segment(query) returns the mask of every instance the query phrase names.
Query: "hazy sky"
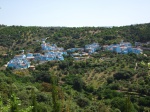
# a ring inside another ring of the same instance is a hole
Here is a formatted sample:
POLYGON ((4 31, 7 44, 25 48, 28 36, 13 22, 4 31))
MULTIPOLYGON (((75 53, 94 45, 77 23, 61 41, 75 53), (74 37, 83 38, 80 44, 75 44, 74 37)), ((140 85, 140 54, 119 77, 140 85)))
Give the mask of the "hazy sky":
POLYGON ((0 24, 11 25, 35 26, 64 26, 73 27, 92 26, 120 26, 134 24, 146 23, 150 22, 150 0, 0 0, 0 24))

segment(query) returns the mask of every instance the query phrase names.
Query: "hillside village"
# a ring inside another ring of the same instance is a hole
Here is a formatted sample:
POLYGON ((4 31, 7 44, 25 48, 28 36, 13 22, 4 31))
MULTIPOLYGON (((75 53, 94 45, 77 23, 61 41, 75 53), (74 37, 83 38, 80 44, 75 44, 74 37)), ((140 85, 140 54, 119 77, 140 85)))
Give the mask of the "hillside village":
POLYGON ((105 45, 102 47, 106 50, 107 50, 118 53, 125 54, 132 53, 139 54, 143 52, 143 51, 140 47, 136 46, 138 47, 132 47, 131 43, 127 42, 123 42, 123 41, 119 44, 117 44, 105 45))
POLYGON ((86 45, 85 46, 84 48, 71 48, 66 50, 65 51, 63 47, 57 47, 57 45, 55 44, 46 43, 45 40, 42 40, 41 48, 44 53, 45 54, 37 53, 30 53, 24 54, 24 49, 22 53, 23 54, 17 55, 7 63, 7 67, 15 69, 22 69, 33 68, 35 67, 30 65, 31 61, 39 62, 44 63, 42 62, 53 61, 60 61, 64 60, 64 56, 66 56, 68 55, 73 57, 75 61, 76 60, 81 60, 85 59, 90 58, 90 55, 97 52, 99 50, 104 49, 102 50, 107 50, 113 52, 123 54, 133 53, 138 54, 142 53, 144 51, 139 47, 132 47, 131 43, 127 42, 122 42, 118 44, 114 44, 101 46, 97 43, 94 43, 86 45))
POLYGON ((105 28, 94 27, 72 28, 35 27, 13 26, 1 26, 0 35, 1 33, 0 42, 0 91, 1 95, 0 102, 1 102, 0 107, 11 107, 11 105, 16 104, 19 111, 27 108, 33 106, 32 103, 36 102, 35 109, 40 112, 49 112, 54 111, 54 106, 57 102, 61 110, 55 112, 68 112, 66 111, 75 112, 98 112, 96 111, 105 112, 122 112, 126 111, 127 107, 131 106, 130 112, 148 112, 150 109, 149 105, 150 103, 150 56, 150 24, 143 24, 145 25, 125 26, 121 27, 105 28), (16 100, 19 103, 17 106, 16 100), (16 99, 14 102, 14 99, 16 95, 16 99))

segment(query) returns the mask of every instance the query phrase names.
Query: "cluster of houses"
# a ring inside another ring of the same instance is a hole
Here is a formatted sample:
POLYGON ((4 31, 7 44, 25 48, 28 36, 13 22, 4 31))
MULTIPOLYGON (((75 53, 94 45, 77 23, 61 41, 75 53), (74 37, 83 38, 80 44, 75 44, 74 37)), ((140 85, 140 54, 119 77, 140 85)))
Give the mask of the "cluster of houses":
POLYGON ((67 52, 63 49, 65 48, 59 47, 58 48, 56 44, 45 43, 45 41, 43 41, 43 43, 41 45, 42 50, 45 52, 44 55, 38 54, 35 56, 35 60, 44 61, 60 60, 64 60, 64 55, 67 55, 67 52))
MULTIPOLYGON (((10 67, 16 69, 25 69, 33 66, 30 66, 31 60, 36 61, 42 62, 51 61, 60 61, 64 60, 64 56, 69 54, 76 60, 80 60, 89 58, 90 55, 96 52, 101 49, 101 47, 98 43, 94 43, 86 45, 85 46, 84 48, 72 48, 65 50, 61 47, 57 47, 57 45, 55 44, 46 43, 45 41, 42 41, 41 48, 44 53, 43 54, 39 53, 27 53, 25 56, 24 51, 21 55, 17 55, 11 60, 7 63, 7 67, 10 67)), ((108 50, 113 52, 125 54, 130 53, 134 53, 138 54, 143 52, 142 51, 140 48, 133 48, 131 44, 132 43, 126 42, 121 42, 120 44, 104 45, 103 48, 104 50, 108 50)))
POLYGON ((28 60, 26 55, 22 54, 21 55, 17 55, 7 63, 7 67, 17 69, 26 69, 30 67, 30 62, 28 60))
POLYGON ((123 54, 133 53, 138 54, 142 53, 144 51, 139 47, 132 47, 131 43, 127 42, 121 42, 120 44, 116 44, 106 45, 103 46, 103 50, 107 50, 118 53, 123 54))
POLYGON ((21 55, 17 55, 11 60, 7 63, 7 67, 10 67, 16 69, 24 69, 32 67, 31 65, 30 67, 31 60, 36 61, 43 62, 55 60, 64 60, 64 55, 67 55, 67 52, 63 50, 65 49, 63 48, 56 47, 58 46, 56 44, 52 44, 46 43, 43 41, 43 43, 41 45, 42 51, 43 49, 44 54, 38 53, 27 53, 25 56, 24 51, 21 55))
POLYGON ((101 47, 100 46, 98 43, 93 43, 91 44, 85 45, 85 47, 83 48, 73 48, 67 49, 67 52, 72 54, 70 55, 76 60, 81 60, 89 58, 89 56, 99 50, 100 50, 101 47))

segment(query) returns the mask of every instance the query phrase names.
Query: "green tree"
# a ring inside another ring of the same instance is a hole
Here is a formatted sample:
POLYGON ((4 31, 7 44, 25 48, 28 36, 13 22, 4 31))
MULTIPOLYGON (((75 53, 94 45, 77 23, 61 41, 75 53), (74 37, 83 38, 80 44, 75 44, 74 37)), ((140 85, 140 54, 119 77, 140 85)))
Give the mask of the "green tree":
POLYGON ((31 104, 33 108, 32 107, 32 112, 37 112, 37 104, 36 97, 34 89, 32 89, 31 94, 31 98, 32 102, 31 103, 33 104, 31 104))
POLYGON ((0 95, 0 112, 8 112, 10 108, 10 104, 6 105, 3 104, 2 97, 0 95))
POLYGON ((58 98, 58 92, 56 84, 57 80, 56 82, 56 77, 52 76, 51 80, 52 86, 52 94, 53 108, 53 112, 60 112, 60 104, 58 98))
POLYGON ((76 90, 81 92, 83 88, 83 82, 81 78, 77 77, 73 80, 73 88, 76 90))
POLYGON ((10 112, 19 112, 18 107, 20 104, 21 106, 21 103, 18 98, 17 98, 15 94, 12 94, 10 100, 10 112))

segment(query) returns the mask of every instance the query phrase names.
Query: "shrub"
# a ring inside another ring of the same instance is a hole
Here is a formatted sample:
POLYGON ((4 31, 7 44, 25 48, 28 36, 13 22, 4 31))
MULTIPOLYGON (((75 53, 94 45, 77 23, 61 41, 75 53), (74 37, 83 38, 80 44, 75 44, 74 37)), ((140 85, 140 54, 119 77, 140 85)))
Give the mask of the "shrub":
POLYGON ((77 101, 77 104, 82 108, 83 108, 89 105, 89 101, 87 99, 83 98, 79 98, 77 101))
POLYGON ((133 75, 134 74, 130 71, 122 70, 124 71, 120 71, 116 73, 113 75, 115 79, 120 80, 124 80, 122 79, 126 80, 132 77, 133 75))

